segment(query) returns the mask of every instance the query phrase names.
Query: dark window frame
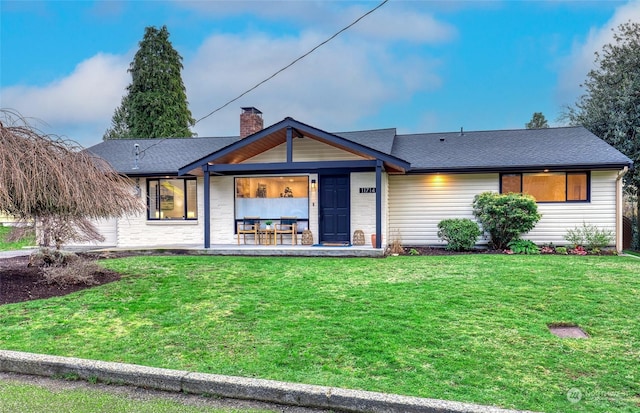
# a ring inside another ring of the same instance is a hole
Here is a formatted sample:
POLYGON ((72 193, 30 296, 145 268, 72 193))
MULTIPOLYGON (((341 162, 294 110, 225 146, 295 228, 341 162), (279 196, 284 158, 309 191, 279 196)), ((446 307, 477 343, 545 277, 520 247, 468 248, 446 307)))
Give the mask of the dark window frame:
MULTIPOLYGON (((536 203, 587 203, 591 202, 591 171, 550 171, 548 172, 561 173, 565 174, 565 201, 540 201, 536 200, 536 203), (567 188, 568 186, 568 180, 570 175, 586 175, 586 199, 582 200, 569 200, 567 188)), ((500 173, 499 180, 499 190, 501 195, 503 192, 503 176, 518 175, 520 178, 520 189, 519 193, 523 193, 523 175, 530 173, 540 173, 538 172, 506 172, 500 173)))
POLYGON ((147 178, 146 182, 147 200, 147 220, 150 221, 168 222, 183 221, 198 221, 198 204, 197 197, 198 199, 197 178, 193 177, 160 177, 158 178, 147 178), (183 219, 175 218, 165 219, 163 218, 152 216, 151 209, 151 198, 154 197, 156 201, 156 205, 160 206, 160 195, 158 190, 155 194, 150 194, 150 182, 157 182, 156 188, 160 188, 160 182, 164 180, 183 180, 184 193, 183 206, 184 204, 183 219), (193 181, 196 183, 195 188, 195 218, 188 218, 188 188, 187 181, 193 181))

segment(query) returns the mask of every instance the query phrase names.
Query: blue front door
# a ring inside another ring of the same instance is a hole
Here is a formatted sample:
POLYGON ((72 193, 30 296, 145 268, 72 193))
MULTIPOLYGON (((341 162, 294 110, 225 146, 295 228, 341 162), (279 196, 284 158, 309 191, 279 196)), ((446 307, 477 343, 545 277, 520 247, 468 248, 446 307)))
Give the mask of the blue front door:
POLYGON ((319 201, 320 215, 319 219, 320 223, 320 242, 349 242, 350 238, 350 176, 348 175, 323 175, 319 176, 319 188, 320 196, 319 201))

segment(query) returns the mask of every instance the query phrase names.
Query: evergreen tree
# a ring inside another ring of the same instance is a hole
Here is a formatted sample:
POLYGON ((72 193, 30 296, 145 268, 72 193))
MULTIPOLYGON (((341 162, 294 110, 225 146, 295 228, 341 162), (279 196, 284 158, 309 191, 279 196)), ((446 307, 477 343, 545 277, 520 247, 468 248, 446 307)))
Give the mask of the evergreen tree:
POLYGON ((188 107, 185 88, 181 78, 182 58, 169 41, 169 33, 165 25, 161 29, 147 27, 143 38, 128 70, 132 77, 132 82, 127 88, 128 93, 114 113, 111 127, 105 132, 104 139, 135 138, 193 137, 190 128, 195 122, 188 107))
MULTIPOLYGON (((637 195, 640 189, 640 122, 640 23, 630 21, 619 26, 614 32, 614 43, 605 45, 601 53, 595 53, 596 68, 590 71, 583 86, 587 92, 579 98, 575 106, 568 109, 567 116, 572 124, 580 124, 615 147, 634 161, 636 167, 628 172, 624 178, 626 192, 637 195)), ((638 234, 640 234, 640 219, 637 219, 639 226, 636 230, 636 248, 640 247, 638 243, 638 234)), ((639 204, 636 216, 640 216, 640 206, 639 204)))
POLYGON ((548 128, 549 126, 547 121, 543 113, 539 112, 535 112, 532 117, 532 118, 529 122, 524 125, 528 129, 533 129, 548 128))
POLYGON ((103 137, 104 140, 113 139, 124 139, 130 137, 130 133, 129 128, 127 122, 127 109, 126 98, 123 98, 119 107, 115 111, 111 121, 112 125, 105 133, 103 137))

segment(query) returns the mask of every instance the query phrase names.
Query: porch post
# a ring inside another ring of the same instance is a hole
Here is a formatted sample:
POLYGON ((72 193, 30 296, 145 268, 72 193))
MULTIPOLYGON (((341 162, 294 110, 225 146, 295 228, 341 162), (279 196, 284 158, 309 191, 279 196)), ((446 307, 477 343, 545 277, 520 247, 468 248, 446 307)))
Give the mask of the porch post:
POLYGON ((204 174, 204 248, 210 248, 210 184, 210 174, 208 169, 208 165, 203 165, 202 167, 204 174))
POLYGON ((286 130, 286 162, 290 164, 293 160, 293 149, 292 144, 293 140, 292 133, 292 127, 288 126, 286 130))
POLYGON ((381 192, 382 177, 381 173, 382 171, 382 161, 377 159, 376 164, 376 243, 375 248, 381 248, 381 242, 382 218, 381 214, 382 204, 382 190, 381 192))

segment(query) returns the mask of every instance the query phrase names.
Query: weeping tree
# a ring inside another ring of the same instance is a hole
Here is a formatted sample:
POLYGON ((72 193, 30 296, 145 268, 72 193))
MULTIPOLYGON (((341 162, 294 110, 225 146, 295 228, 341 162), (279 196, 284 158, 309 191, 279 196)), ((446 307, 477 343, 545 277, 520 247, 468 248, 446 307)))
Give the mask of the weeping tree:
POLYGON ((28 124, 26 120, 14 112, 2 110, 0 118, 0 210, 23 221, 36 222, 40 230, 38 242, 42 248, 55 245, 57 249, 69 241, 81 241, 103 240, 92 221, 104 218, 116 217, 143 210, 143 203, 135 196, 131 183, 125 178, 117 174, 106 161, 96 157, 73 142, 49 135, 43 134, 28 124))

